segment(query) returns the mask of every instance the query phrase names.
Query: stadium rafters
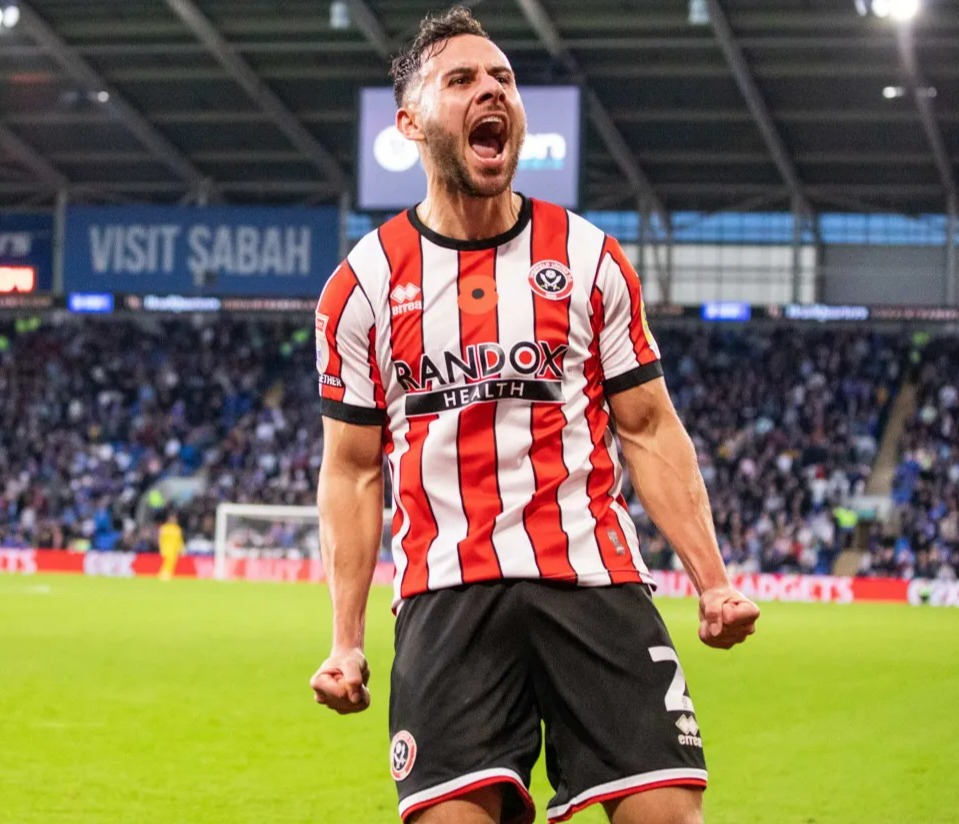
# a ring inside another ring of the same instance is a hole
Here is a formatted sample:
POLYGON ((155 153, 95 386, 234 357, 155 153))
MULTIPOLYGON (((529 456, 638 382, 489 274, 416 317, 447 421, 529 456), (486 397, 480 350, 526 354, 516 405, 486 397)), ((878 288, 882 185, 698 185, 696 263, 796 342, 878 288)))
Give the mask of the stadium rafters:
POLYGON ((552 57, 560 62, 572 77, 580 81, 583 86, 585 101, 589 116, 611 155, 629 182, 633 194, 647 203, 650 209, 656 213, 665 227, 669 225, 668 214, 646 173, 635 158, 603 104, 590 85, 580 65, 563 41, 549 15, 538 0, 515 0, 525 18, 552 57))
POLYGON ((909 25, 902 25, 897 33, 897 44, 905 76, 908 82, 910 94, 915 102, 925 132, 947 197, 947 212, 953 216, 959 213, 959 196, 950 158, 930 100, 929 86, 924 80, 918 63, 912 29, 909 25))
POLYGON ((243 89, 260 109, 264 111, 293 145, 303 153, 334 185, 339 193, 346 191, 350 188, 349 178, 333 155, 310 133, 281 100, 263 81, 250 66, 229 44, 203 13, 189 0, 166 0, 167 5, 198 39, 202 41, 227 72, 243 89))
POLYGON ((4 124, 0 122, 0 144, 8 154, 32 172, 40 182, 54 189, 63 189, 69 186, 69 180, 46 158, 26 143, 4 124))
POLYGON ((750 70, 742 49, 738 42, 724 10, 719 0, 705 0, 709 12, 710 24, 743 97, 782 178, 788 188, 795 206, 807 216, 812 216, 813 209, 806 195, 796 167, 773 119, 768 106, 750 70))
POLYGON ((382 58, 390 58, 397 47, 385 30, 374 12, 364 0, 347 0, 352 23, 356 25, 382 58))
POLYGON ((46 22, 29 4, 21 0, 19 4, 20 10, 20 26, 70 77, 86 86, 88 90, 108 95, 108 102, 105 102, 132 134, 159 159, 197 192, 217 194, 215 184, 206 176, 177 148, 163 135, 113 87, 82 57, 73 50, 46 22))
MULTIPOLYGON (((158 203, 177 203, 212 179, 232 203, 336 202, 341 188, 289 139, 167 3, 150 0, 24 0, 29 9, 19 26, 0 34, 0 108, 3 126, 68 179, 71 200, 126 195, 158 203), (30 10, 97 79, 66 70, 55 46, 39 44, 27 24, 30 10), (140 135, 116 106, 121 97, 140 117, 140 135), (324 184, 303 193, 306 181, 324 184)), ((757 202, 781 209, 792 193, 749 109, 711 26, 692 24, 685 0, 534 0, 556 37, 552 52, 516 0, 467 1, 528 86, 589 80, 583 112, 600 116, 584 118, 582 208, 639 208, 637 167, 664 210, 709 213, 757 202), (582 74, 572 74, 563 55, 570 57, 582 74)), ((943 149, 934 155, 920 110, 910 95, 884 97, 883 88, 907 86, 892 22, 859 16, 850 2, 719 0, 809 203, 819 212, 859 210, 857 199, 875 210, 913 215, 943 212, 943 170, 959 173, 959 65, 959 4, 927 2, 911 28, 922 76, 939 91, 932 106, 943 149)), ((325 149, 351 183, 356 173, 356 101, 359 87, 388 85, 387 57, 416 30, 427 5, 419 0, 345 0, 350 20, 334 25, 329 4, 306 0, 191 0, 231 50, 325 149)), ((0 207, 30 202, 52 207, 56 189, 9 152, 0 207)))

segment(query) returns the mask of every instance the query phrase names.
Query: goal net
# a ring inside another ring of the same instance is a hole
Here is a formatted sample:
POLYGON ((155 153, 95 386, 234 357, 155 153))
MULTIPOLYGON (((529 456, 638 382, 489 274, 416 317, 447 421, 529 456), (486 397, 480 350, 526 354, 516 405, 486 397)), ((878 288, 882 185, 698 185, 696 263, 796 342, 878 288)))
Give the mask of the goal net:
MULTIPOLYGON (((217 506, 214 545, 214 577, 221 580, 237 579, 276 580, 323 580, 324 574, 321 558, 317 511, 315 507, 222 503, 217 506)), ((391 558, 390 546, 391 510, 384 509, 379 561, 389 562, 391 558)))

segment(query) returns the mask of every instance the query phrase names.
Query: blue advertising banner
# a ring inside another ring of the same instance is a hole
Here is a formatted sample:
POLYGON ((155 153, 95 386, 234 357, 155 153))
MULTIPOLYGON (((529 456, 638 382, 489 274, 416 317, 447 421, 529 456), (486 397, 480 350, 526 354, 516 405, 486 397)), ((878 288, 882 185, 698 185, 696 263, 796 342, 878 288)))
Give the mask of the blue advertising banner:
POLYGON ((65 291, 147 294, 282 296, 317 296, 338 262, 338 209, 334 207, 306 208, 266 207, 169 207, 139 206, 131 207, 68 207, 65 234, 64 284, 65 291))
MULTIPOLYGON (((573 209, 579 206, 581 118, 580 88, 572 86, 529 87, 519 86, 527 117, 527 134, 520 156, 514 190, 573 209)), ((369 87, 361 89, 359 101, 359 126, 357 208, 372 210, 396 210, 410 207, 424 198, 426 190, 426 180, 416 145, 403 137, 395 127, 396 106, 391 88, 369 87)))
POLYGON ((39 213, 0 213, 0 294, 19 292, 51 291, 53 283, 53 219, 51 215, 39 213))

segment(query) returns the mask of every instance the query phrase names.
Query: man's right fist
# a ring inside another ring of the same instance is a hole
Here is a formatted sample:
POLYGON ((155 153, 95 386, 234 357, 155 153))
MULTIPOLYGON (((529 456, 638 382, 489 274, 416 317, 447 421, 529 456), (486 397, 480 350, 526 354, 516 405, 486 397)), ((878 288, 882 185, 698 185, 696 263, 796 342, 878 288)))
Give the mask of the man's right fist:
POLYGON ((361 649, 351 649, 344 651, 334 650, 324 662, 310 680, 310 686, 313 690, 316 702, 324 705, 340 714, 361 712, 369 707, 371 698, 367 685, 370 675, 369 666, 361 649))

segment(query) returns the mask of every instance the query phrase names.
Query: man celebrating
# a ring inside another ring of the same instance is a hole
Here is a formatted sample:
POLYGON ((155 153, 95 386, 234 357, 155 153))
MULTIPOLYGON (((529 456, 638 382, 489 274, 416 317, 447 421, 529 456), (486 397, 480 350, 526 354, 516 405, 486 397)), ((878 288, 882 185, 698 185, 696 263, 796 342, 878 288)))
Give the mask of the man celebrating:
POLYGON ((727 649, 753 632, 759 609, 731 586, 717 548, 707 496, 692 445, 668 397, 657 346, 646 322, 639 280, 616 241, 566 209, 517 194, 511 189, 527 124, 510 63, 466 9, 459 7, 423 22, 415 42, 392 63, 399 132, 418 145, 428 181, 427 199, 362 239, 328 281, 316 310, 317 354, 325 436, 318 494, 321 536, 334 613, 332 652, 310 681, 317 701, 340 713, 361 712, 370 702, 364 644, 365 611, 380 538, 383 452, 388 456, 393 480, 396 644, 390 699, 391 761, 402 820, 419 824, 509 824, 534 821, 528 786, 545 724, 547 771, 555 792, 546 814, 562 822, 587 805, 601 801, 614 824, 694 824, 701 822, 706 770, 695 712, 675 650, 650 596, 650 579, 623 496, 613 425, 639 499, 682 559, 700 595, 700 640, 727 649))

